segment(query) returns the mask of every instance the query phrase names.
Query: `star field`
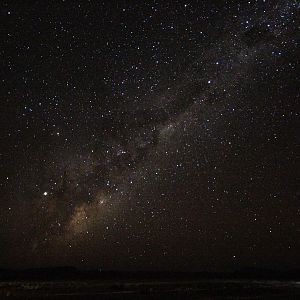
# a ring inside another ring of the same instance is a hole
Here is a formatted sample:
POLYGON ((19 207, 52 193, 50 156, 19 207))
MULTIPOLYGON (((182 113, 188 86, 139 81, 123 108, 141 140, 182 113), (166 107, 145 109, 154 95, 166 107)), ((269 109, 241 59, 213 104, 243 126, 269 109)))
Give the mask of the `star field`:
POLYGON ((0 266, 13 267, 72 265, 82 268, 138 270, 230 270, 245 267, 300 268, 299 148, 300 48, 299 2, 294 0, 278 1, 259 0, 239 1, 209 1, 87 1, 79 2, 59 1, 27 4, 6 0, 1 6, 2 31, 1 64, 1 158, 0 266))

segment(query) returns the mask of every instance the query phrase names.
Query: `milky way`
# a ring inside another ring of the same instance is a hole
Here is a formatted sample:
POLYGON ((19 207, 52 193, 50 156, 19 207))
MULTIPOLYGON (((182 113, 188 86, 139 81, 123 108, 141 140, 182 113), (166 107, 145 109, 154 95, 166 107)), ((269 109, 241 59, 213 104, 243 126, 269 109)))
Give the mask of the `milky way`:
POLYGON ((56 265, 73 265, 85 268, 167 270, 226 270, 243 267, 300 267, 299 242, 300 227, 299 190, 299 115, 298 104, 300 92, 299 52, 299 3, 295 1, 223 1, 181 2, 151 1, 147 4, 137 3, 98 3, 72 4, 63 1, 47 5, 42 11, 39 4, 30 5, 6 2, 0 12, 5 21, 4 58, 1 72, 5 90, 2 94, 1 125, 1 185, 2 205, 0 216, 1 265, 13 267, 56 265))

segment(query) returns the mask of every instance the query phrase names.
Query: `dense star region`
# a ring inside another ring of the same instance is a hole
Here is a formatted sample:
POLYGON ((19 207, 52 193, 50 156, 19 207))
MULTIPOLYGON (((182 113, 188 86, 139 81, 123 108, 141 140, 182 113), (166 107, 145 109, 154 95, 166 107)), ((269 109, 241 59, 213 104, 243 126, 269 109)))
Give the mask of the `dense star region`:
POLYGON ((0 266, 16 268, 65 265, 87 268, 126 270, 229 270, 247 267, 280 268, 300 267, 299 141, 300 57, 300 2, 295 0, 203 1, 155 1, 49 1, 44 2, 4 1, 1 5, 2 34, 1 61, 1 154, 0 266))

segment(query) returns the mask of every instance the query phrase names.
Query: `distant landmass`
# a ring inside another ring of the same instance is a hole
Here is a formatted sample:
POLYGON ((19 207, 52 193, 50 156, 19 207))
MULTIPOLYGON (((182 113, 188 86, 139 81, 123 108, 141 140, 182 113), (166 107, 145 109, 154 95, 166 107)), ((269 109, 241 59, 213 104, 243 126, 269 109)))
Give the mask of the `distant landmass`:
POLYGON ((118 271, 80 270, 73 267, 56 267, 52 268, 39 268, 20 270, 0 269, 0 299, 6 298, 15 299, 96 299, 137 300, 200 299, 248 299, 275 299, 300 299, 300 291, 299 270, 278 271, 252 268, 248 268, 228 273, 200 272, 134 272, 118 271))
POLYGON ((58 267, 34 268, 29 269, 17 270, 0 268, 0 281, 15 280, 43 280, 70 279, 74 280, 103 279, 161 279, 165 278, 176 279, 254 279, 293 280, 300 280, 300 270, 297 269, 280 271, 276 270, 255 268, 246 268, 231 272, 183 272, 161 271, 163 272, 155 271, 117 271, 81 270, 71 266, 62 266, 58 267))

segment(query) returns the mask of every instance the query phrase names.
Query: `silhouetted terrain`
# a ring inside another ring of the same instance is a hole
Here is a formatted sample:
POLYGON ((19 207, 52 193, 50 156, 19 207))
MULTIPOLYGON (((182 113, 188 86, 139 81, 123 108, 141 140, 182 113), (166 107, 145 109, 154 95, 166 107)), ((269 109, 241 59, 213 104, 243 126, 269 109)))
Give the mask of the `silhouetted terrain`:
POLYGON ((261 269, 245 269, 230 273, 210 273, 206 272, 196 273, 172 272, 142 272, 100 271, 94 270, 84 271, 71 267, 59 267, 57 268, 46 268, 19 270, 0 269, 0 298, 6 297, 14 299, 126 299, 209 299, 213 298, 221 299, 225 298, 232 299, 265 299, 294 299, 300 297, 300 278, 298 270, 279 272, 261 269))

